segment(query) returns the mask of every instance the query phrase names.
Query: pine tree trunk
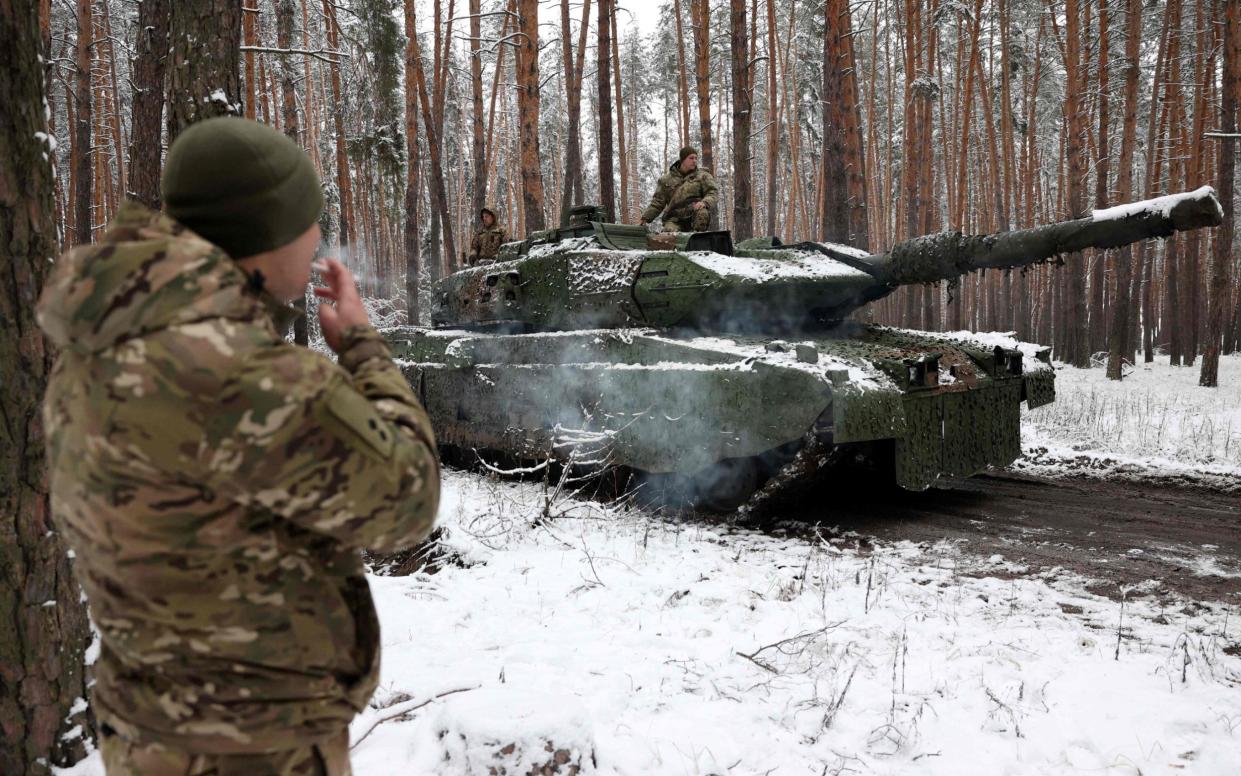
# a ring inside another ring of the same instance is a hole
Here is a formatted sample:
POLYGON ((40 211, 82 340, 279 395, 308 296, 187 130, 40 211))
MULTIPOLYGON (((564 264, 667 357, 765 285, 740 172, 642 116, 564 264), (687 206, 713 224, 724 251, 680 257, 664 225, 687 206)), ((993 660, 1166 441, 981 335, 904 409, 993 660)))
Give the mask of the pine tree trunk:
MULTIPOLYGON (((1097 150, 1095 207, 1100 208, 1108 207, 1109 165, 1109 108, 1108 64, 1109 49, 1108 45, 1109 23, 1108 0, 1100 0, 1098 15, 1098 29, 1096 38, 1099 47, 1098 82, 1096 92, 1098 96, 1098 128, 1096 144, 1097 150)), ((1106 332, 1104 306, 1105 264, 1107 256, 1105 251, 1092 251, 1090 275, 1090 307, 1089 350, 1092 354, 1104 349, 1106 345, 1106 332)))
POLYGON ((615 220, 617 216, 614 176, 610 74, 611 40, 611 9, 616 0, 599 0, 598 11, 598 55, 597 59, 598 129, 598 143, 600 202, 609 220, 615 220))
POLYGON ((44 97, 45 72, 38 55, 51 56, 41 40, 38 3, 0 3, 0 53, 6 68, 0 83, 0 221, 5 248, 0 253, 0 360, 7 374, 0 387, 0 485, 0 772, 9 776, 50 773, 49 765, 67 766, 84 756, 84 735, 68 735, 76 724, 87 730, 89 722, 82 713, 69 714, 76 700, 86 696, 84 657, 90 634, 85 607, 66 551, 50 519, 41 407, 52 357, 35 321, 34 308, 57 247, 50 144, 34 139, 48 134, 44 97))
POLYGON ((481 210, 486 204, 486 182, 484 164, 485 149, 484 144, 483 94, 482 87, 482 66, 480 50, 481 26, 481 0, 469 0, 470 26, 470 60, 472 111, 471 115, 472 145, 472 167, 473 173, 471 218, 477 218, 481 210))
POLYGON ((768 76, 768 122, 766 168, 765 172, 767 188, 767 234, 776 235, 777 194, 779 178, 778 169, 778 158, 780 123, 780 112, 778 104, 777 71, 777 30, 774 0, 767 0, 766 8, 767 24, 767 61, 766 65, 768 76))
MULTIPOLYGON (((297 98, 295 82, 297 65, 292 54, 283 54, 280 61, 281 116, 283 133, 294 142, 300 144, 300 132, 297 111, 297 98)), ((275 0, 276 7, 277 39, 277 47, 281 49, 289 49, 293 47, 293 42, 295 15, 295 0, 275 0)), ((304 296, 294 301, 294 306, 303 313, 293 322, 294 343, 305 346, 309 341, 308 323, 305 316, 306 308, 306 300, 304 296)))
MULTIPOLYGON (((1081 55, 1081 45, 1085 32, 1080 23, 1082 12, 1078 0, 1065 0, 1065 64, 1068 75, 1065 96, 1065 118, 1067 135, 1065 149, 1068 218, 1078 218, 1086 215, 1086 187, 1087 177, 1086 152, 1086 113, 1083 107, 1083 99, 1086 89, 1086 74, 1081 55)), ((1084 272, 1078 257, 1070 257, 1061 272, 1069 273, 1064 310, 1069 316, 1065 328, 1065 360, 1077 367, 1087 367, 1089 363, 1088 315, 1084 272)))
POLYGON ((539 134, 540 90, 539 78, 538 21, 538 0, 518 0, 518 19, 521 36, 517 46, 516 61, 518 68, 518 97, 522 191, 525 220, 525 234, 545 229, 544 202, 539 134))
POLYGON ((752 92, 749 47, 745 0, 731 0, 731 34, 732 100, 733 186, 734 190, 732 234, 735 240, 749 239, 753 234, 753 216, 751 166, 751 150, 752 92))
POLYGON ((616 22, 616 3, 611 2, 611 38, 613 75, 615 82, 614 89, 616 113, 616 136, 618 151, 618 157, 620 189, 620 205, 616 217, 619 223, 627 223, 630 219, 630 207, 628 166, 629 162, 625 127, 623 91, 621 76, 621 65, 619 53, 619 33, 616 22))
MULTIPOLYGON (((404 53, 405 103, 405 124, 408 158, 405 194, 405 214, 403 240, 406 270, 407 322, 411 325, 421 325, 418 289, 418 282, 421 270, 419 219, 420 189, 419 173, 421 165, 418 129, 416 58, 415 0, 404 0, 405 33, 407 41, 404 53)), ((479 160, 484 168, 484 188, 485 184, 485 160, 479 160)))
MULTIPOLYGON (((1218 364, 1226 316, 1229 308, 1230 266, 1233 260, 1233 238, 1235 231, 1235 157, 1237 141, 1235 137, 1220 138, 1218 157, 1218 193, 1225 212, 1223 222, 1214 239, 1214 255, 1211 269, 1209 317, 1205 347, 1199 382, 1201 386, 1214 387, 1218 386, 1218 364)), ((1221 93, 1220 130, 1225 136, 1237 133, 1238 96, 1241 91, 1241 0, 1219 0, 1219 15, 1225 18, 1223 57, 1223 81, 1221 93)))
MULTIPOLYGON (((687 58, 685 50, 685 43, 686 37, 684 31, 682 4, 683 0, 671 0, 674 9, 678 62, 678 91, 680 112, 681 146, 690 145, 690 120, 687 58)), ((692 4, 696 0, 688 0, 692 4)))
MULTIPOLYGON (((338 208, 338 218, 337 239, 342 260, 348 260, 348 250, 353 238, 352 192, 346 148, 339 62, 334 61, 329 65, 331 88, 338 208)), ((334 51, 340 51, 339 32, 335 7, 330 0, 324 0, 323 8, 328 48, 334 51)))
POLYGON ((164 97, 163 86, 168 55, 169 15, 169 0, 142 0, 138 13, 137 55, 133 64, 133 87, 129 165, 129 190, 126 195, 157 211, 161 207, 160 182, 164 97))
MULTIPOLYGON (((1133 161, 1136 142, 1139 61, 1141 22, 1141 0, 1126 0, 1126 39, 1125 52, 1124 103, 1120 154, 1117 169, 1117 201, 1129 202, 1133 193, 1133 161)), ((1132 354, 1130 315, 1132 275, 1132 251, 1128 245, 1117 251, 1115 266, 1115 288, 1109 333, 1107 377, 1114 380, 1121 380, 1123 359, 1132 354)))
POLYGON ((197 121, 217 116, 242 115, 240 68, 240 54, 242 15, 240 3, 235 0, 180 0, 171 5, 170 26, 170 41, 171 51, 168 72, 167 113, 168 143, 172 143, 181 130, 197 121))
MULTIPOLYGON (((690 0, 693 13, 692 22, 694 38, 699 125, 699 141, 701 145, 700 166, 715 174, 710 103, 710 15, 709 0, 690 0)), ((716 221, 716 215, 712 213, 712 223, 716 221)))
POLYGON ((864 173, 859 110, 855 72, 857 63, 853 58, 851 22, 847 0, 829 0, 825 4, 825 18, 823 48, 823 113, 824 119, 822 185, 822 238, 865 249, 868 241, 865 211, 864 173))
POLYGON ((91 50, 94 26, 91 0, 77 0, 77 34, 75 54, 75 85, 74 94, 75 132, 73 141, 74 167, 73 191, 75 206, 75 243, 81 245, 91 242, 93 223, 92 203, 93 199, 93 164, 92 135, 93 115, 91 93, 91 50))
POLYGON ((561 0, 561 25, 564 60, 564 78, 567 106, 567 131, 561 214, 562 224, 567 220, 568 211, 575 205, 583 204, 583 179, 580 124, 582 83, 587 30, 589 26, 591 0, 584 0, 577 48, 575 57, 571 36, 569 0, 561 0))
MULTIPOLYGON (((442 231, 446 252, 451 258, 455 253, 451 217, 448 211, 448 201, 444 178, 438 129, 427 90, 425 71, 416 34, 409 37, 410 42, 415 84, 423 119, 423 127, 427 135, 427 145, 432 165, 430 183, 432 218, 432 234, 431 277, 433 281, 439 279, 441 266, 438 258, 434 252, 437 245, 434 231, 437 225, 442 231)), ((416 29, 416 20, 412 0, 407 4, 407 23, 410 29, 416 29)))

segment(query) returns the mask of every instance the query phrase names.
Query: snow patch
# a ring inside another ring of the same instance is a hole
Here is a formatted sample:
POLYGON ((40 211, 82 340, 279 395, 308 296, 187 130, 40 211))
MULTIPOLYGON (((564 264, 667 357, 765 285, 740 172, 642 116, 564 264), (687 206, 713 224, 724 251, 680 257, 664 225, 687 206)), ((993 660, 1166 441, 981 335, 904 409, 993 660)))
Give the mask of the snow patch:
MULTIPOLYGON (((1162 196, 1157 198, 1119 205, 1114 207, 1092 211, 1091 218, 1094 222, 1117 220, 1145 214, 1158 214, 1165 218, 1169 216, 1173 208, 1181 202, 1205 199, 1217 195, 1212 186, 1202 186, 1194 191, 1162 196)), ((1217 201, 1216 206, 1222 219, 1223 212, 1217 201)))
POLYGON ((731 256, 705 251, 695 251, 683 254, 693 263, 707 270, 721 275, 746 281, 760 282, 781 279, 819 279, 853 277, 870 281, 870 276, 863 272, 818 254, 807 251, 788 251, 793 257, 778 259, 731 256))

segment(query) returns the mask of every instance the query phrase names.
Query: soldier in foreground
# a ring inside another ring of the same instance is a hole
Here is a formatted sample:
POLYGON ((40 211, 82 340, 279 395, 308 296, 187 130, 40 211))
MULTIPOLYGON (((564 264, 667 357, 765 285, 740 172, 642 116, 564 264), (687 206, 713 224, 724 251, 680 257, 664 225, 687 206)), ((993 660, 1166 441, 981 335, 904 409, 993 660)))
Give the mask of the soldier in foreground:
POLYGON ((467 258, 470 266, 493 263, 498 252, 500 245, 507 241, 507 236, 504 228, 498 225, 496 213, 491 208, 485 207, 480 210, 481 226, 472 238, 470 251, 467 258))
POLYGON ((680 149, 679 158, 659 180, 652 200, 641 216, 641 223, 645 225, 662 216, 664 232, 703 231, 708 228, 710 221, 710 210, 718 201, 718 188, 715 180, 710 173, 698 167, 698 152, 693 146, 687 146, 680 149))
POLYGON ((183 132, 168 153, 163 180, 166 215, 127 202, 97 245, 76 248, 60 260, 37 308, 41 326, 60 351, 44 405, 54 519, 75 554, 75 574, 86 592, 100 638, 93 699, 108 774, 349 774, 348 723, 368 703, 378 676, 379 628, 358 549, 391 552, 421 542, 433 525, 439 497, 438 454, 429 421, 369 320, 350 271, 327 259, 319 313, 324 337, 339 362, 285 342, 280 331, 294 314, 287 302, 303 295, 317 244, 323 200, 315 170, 300 148, 272 128, 235 117, 197 123, 183 132))

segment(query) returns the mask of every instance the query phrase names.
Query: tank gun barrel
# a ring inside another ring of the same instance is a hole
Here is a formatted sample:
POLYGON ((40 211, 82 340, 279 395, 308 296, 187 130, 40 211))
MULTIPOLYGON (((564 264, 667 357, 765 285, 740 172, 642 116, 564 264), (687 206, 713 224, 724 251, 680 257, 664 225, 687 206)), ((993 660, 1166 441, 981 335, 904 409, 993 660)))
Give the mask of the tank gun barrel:
POLYGON ((898 243, 886 254, 872 255, 867 261, 878 279, 893 286, 951 280, 970 271, 981 269, 1008 269, 1037 263, 1088 248, 1103 249, 1124 246, 1144 239, 1169 236, 1176 232, 1216 226, 1222 223, 1223 211, 1212 187, 1204 186, 1197 190, 1095 211, 1089 217, 1026 229, 987 235, 965 235, 959 232, 949 232, 919 237, 898 243))

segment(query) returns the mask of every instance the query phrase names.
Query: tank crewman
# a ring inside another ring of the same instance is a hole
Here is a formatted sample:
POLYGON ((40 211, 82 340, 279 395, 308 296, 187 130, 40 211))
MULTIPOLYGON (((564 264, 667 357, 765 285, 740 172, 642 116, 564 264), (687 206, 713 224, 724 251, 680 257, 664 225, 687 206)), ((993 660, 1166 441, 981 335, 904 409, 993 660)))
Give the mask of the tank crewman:
POLYGON ((480 212, 481 226, 471 239, 471 246, 467 259, 469 265, 488 264, 494 262, 500 246, 508 239, 504 228, 498 225, 496 212, 488 207, 483 207, 480 212))
POLYGON ((350 271, 331 258, 320 267, 327 287, 315 289, 324 339, 339 361, 285 341, 279 332, 296 315, 287 302, 304 295, 320 233, 323 196, 312 163, 295 143, 266 125, 231 117, 203 121, 183 130, 168 152, 162 183, 165 214, 126 202, 97 245, 76 247, 57 262, 38 307, 38 323, 60 350, 44 404, 54 523, 66 538, 99 635, 93 702, 107 774, 349 774, 348 724, 370 699, 378 677, 380 633, 358 548, 389 552, 420 543, 433 526, 439 499, 439 465, 430 422, 370 321, 350 271))
POLYGON ((659 180, 652 200, 641 216, 641 222, 644 226, 662 215, 664 232, 685 231, 705 231, 710 224, 710 210, 718 201, 718 188, 714 177, 707 171, 698 167, 698 152, 693 146, 685 146, 680 150, 679 158, 659 180))

